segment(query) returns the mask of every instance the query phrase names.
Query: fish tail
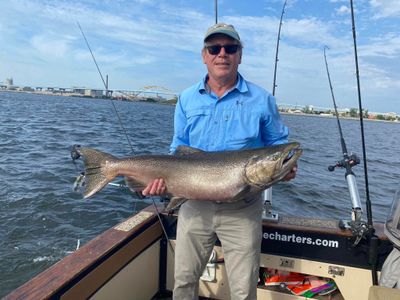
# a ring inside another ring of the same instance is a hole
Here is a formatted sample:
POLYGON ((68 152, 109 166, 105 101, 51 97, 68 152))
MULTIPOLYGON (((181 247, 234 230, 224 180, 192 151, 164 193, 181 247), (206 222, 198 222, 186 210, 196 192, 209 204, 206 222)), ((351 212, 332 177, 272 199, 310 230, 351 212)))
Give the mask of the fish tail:
POLYGON ((90 197, 99 191, 108 183, 114 179, 118 175, 114 172, 112 172, 111 166, 119 159, 111 155, 94 149, 86 148, 79 148, 79 153, 83 158, 85 169, 85 189, 83 194, 85 199, 90 197))

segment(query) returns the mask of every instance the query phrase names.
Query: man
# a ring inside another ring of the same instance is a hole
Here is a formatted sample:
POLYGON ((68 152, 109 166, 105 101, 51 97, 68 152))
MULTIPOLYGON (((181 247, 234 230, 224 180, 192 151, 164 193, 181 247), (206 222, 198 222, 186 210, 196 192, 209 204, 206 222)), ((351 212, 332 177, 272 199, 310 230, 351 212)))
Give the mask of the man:
MULTIPOLYGON (((242 56, 242 44, 238 33, 232 25, 216 24, 208 29, 205 36, 202 58, 207 67, 208 73, 202 81, 182 92, 176 105, 174 121, 174 135, 170 152, 174 152, 179 145, 186 145, 206 151, 220 151, 262 147, 268 145, 287 143, 288 129, 281 121, 274 98, 262 88, 246 80, 237 72, 242 56)), ((183 204, 179 212, 175 256, 175 285, 173 295, 174 299, 198 299, 198 281, 204 269, 217 237, 221 241, 232 299, 256 299, 256 288, 258 280, 260 253, 262 234, 262 201, 261 196, 233 203, 219 203, 212 201, 188 201, 183 204)), ((155 180, 142 191, 143 195, 162 195, 168 190, 162 178, 155 180)), ((289 180, 295 177, 297 166, 284 179, 289 180)))

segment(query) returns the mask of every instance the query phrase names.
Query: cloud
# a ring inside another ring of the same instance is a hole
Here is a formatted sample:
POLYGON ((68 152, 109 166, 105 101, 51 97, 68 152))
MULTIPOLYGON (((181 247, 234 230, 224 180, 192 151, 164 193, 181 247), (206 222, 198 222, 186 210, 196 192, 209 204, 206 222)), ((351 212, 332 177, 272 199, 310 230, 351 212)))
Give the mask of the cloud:
POLYGON ((38 54, 49 59, 50 58, 55 58, 55 59, 64 57, 67 52, 68 54, 70 41, 68 38, 60 38, 59 36, 51 35, 38 35, 32 37, 30 42, 32 46, 33 50, 40 52, 38 54))
POLYGON ((382 18, 391 17, 400 17, 400 1, 398 0, 370 0, 370 5, 374 12, 374 17, 378 19, 382 18))
POLYGON ((344 5, 343 5, 341 6, 339 7, 341 8, 336 9, 336 12, 340 15, 346 15, 350 13, 351 12, 350 8, 344 5))
POLYGON ((400 56, 400 35, 392 33, 388 33, 379 37, 371 38, 369 44, 363 47, 364 51, 364 55, 369 56, 377 56, 396 59, 400 56))

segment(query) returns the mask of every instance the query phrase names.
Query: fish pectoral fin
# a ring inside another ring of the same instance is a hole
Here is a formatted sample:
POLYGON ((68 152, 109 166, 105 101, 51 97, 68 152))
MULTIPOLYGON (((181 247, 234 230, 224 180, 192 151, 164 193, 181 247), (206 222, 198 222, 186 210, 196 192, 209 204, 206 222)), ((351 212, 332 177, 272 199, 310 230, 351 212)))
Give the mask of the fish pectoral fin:
POLYGON ((172 197, 165 210, 168 212, 172 212, 174 210, 178 209, 182 204, 188 200, 188 199, 181 197, 172 197))
POLYGON ((204 151, 199 149, 184 145, 179 145, 176 149, 174 155, 178 156, 182 155, 186 155, 196 153, 206 152, 204 151))
POLYGON ((246 199, 251 191, 251 187, 250 185, 246 185, 243 189, 232 198, 229 202, 235 202, 246 199))

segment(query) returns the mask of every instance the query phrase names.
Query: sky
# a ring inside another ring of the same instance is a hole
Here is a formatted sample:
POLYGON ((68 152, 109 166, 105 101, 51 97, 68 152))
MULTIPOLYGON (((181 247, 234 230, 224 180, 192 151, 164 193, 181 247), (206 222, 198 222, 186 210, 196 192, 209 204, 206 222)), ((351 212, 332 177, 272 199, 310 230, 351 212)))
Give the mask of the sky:
MULTIPOLYGON (((135 90, 151 86, 178 93, 202 79, 206 73, 206 68, 201 59, 204 32, 215 23, 214 0, 55 0, 51 1, 27 0, 0 0, 0 82, 4 82, 6 78, 13 78, 15 85, 22 86, 103 88, 102 82, 77 24, 81 25, 103 75, 109 74, 109 89, 135 90)), ((280 43, 275 96, 278 104, 309 105, 327 108, 333 107, 331 94, 324 61, 323 49, 327 45, 327 58, 335 97, 338 108, 358 108, 357 84, 350 7, 350 0, 288 0, 283 18, 280 43)), ((354 0, 355 17, 362 105, 368 112, 393 112, 400 114, 400 0, 354 0)), ((254 1, 232 0, 218 0, 218 21, 233 24, 239 33, 244 46, 242 62, 238 70, 247 79, 272 92, 276 45, 280 18, 284 0, 262 0, 254 1)))

